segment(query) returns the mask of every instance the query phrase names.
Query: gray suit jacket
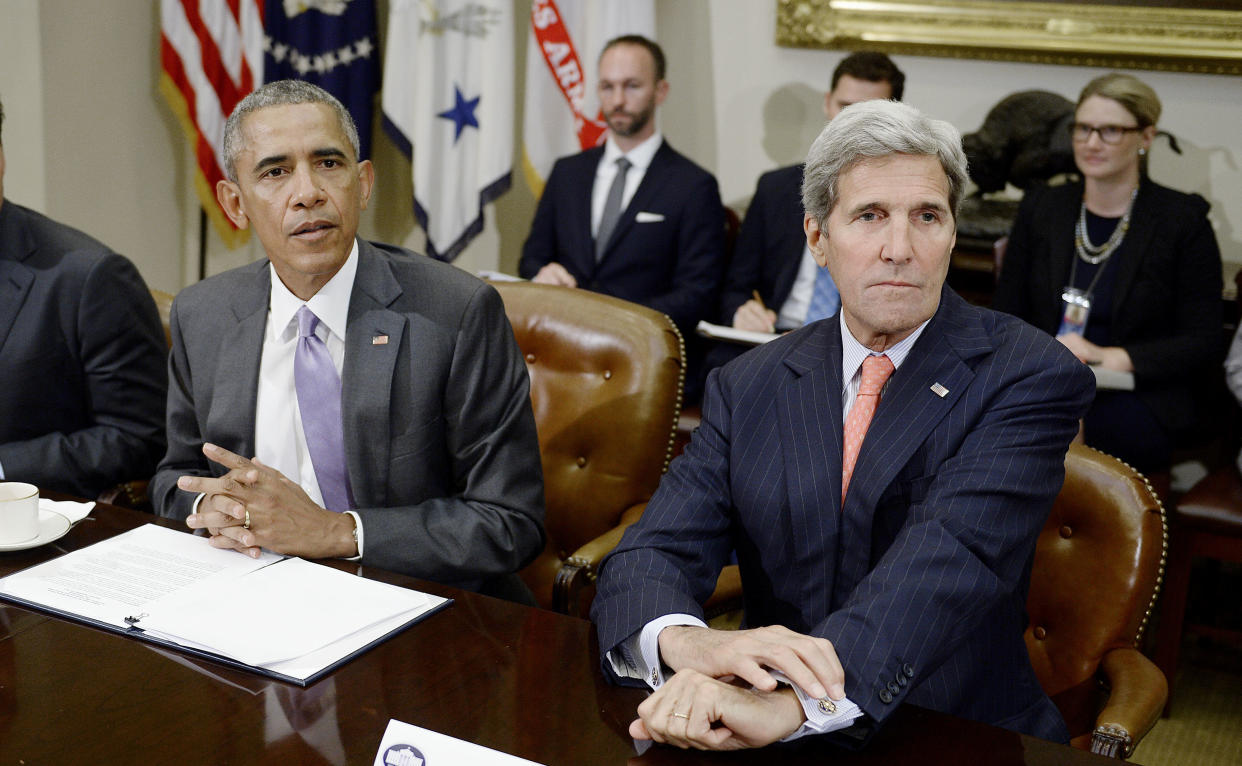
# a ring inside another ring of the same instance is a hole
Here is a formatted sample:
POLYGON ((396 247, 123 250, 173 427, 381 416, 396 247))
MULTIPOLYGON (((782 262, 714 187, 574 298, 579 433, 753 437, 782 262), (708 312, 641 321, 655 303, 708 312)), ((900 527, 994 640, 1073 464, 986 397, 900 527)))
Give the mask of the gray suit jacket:
MULTIPOLYGON (((350 302, 342 383, 344 429, 349 478, 365 534, 364 563, 469 589, 512 596, 516 570, 531 560, 544 545, 542 474, 526 369, 496 291, 454 267, 393 247, 360 240, 358 268, 350 302), (373 344, 375 336, 388 336, 387 344, 373 344)), ((168 451, 152 484, 152 498, 159 515, 183 519, 190 513, 194 496, 176 488, 176 478, 182 474, 221 475, 225 470, 202 457, 201 444, 208 440, 246 457, 254 454, 257 383, 270 290, 269 263, 265 260, 213 277, 181 291, 173 305, 171 326, 173 339, 167 419, 168 451)))
POLYGON ((120 481, 149 478, 164 447, 162 417, 166 388, 166 343, 154 302, 133 263, 86 235, 7 200, 0 207, 0 463, 7 478, 90 498, 120 481))

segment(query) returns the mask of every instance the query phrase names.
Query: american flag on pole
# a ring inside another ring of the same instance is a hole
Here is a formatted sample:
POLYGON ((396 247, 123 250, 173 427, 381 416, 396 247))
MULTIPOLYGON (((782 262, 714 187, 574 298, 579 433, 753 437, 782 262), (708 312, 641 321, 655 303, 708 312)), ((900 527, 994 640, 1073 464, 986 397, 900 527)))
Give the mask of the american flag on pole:
POLYGON ((161 59, 163 72, 160 88, 194 148, 196 159, 195 188, 203 208, 226 244, 233 248, 246 240, 247 232, 237 230, 218 206, 215 189, 217 182, 225 178, 222 146, 225 121, 237 103, 263 81, 263 57, 264 37, 262 0, 161 0, 161 59))
POLYGON ((323 87, 346 104, 358 127, 363 158, 369 154, 374 94, 378 87, 379 65, 374 0, 161 0, 161 59, 163 72, 160 88, 194 148, 196 159, 195 188, 204 210, 227 245, 234 248, 246 240, 249 232, 237 230, 219 207, 215 190, 217 182, 225 178, 223 139, 225 121, 239 102, 262 83, 290 77, 307 80, 323 87))
POLYGON ((598 59, 603 47, 610 40, 623 34, 639 34, 655 39, 655 0, 534 0, 529 21, 523 137, 523 171, 530 187, 538 197, 556 158, 587 149, 604 140, 606 126, 599 110, 596 88, 598 59))
POLYGON ((427 237, 427 254, 451 262, 483 228, 483 207, 508 189, 512 172, 514 105, 513 0, 392 0, 389 15, 382 102, 385 129, 412 161, 415 214, 427 237))

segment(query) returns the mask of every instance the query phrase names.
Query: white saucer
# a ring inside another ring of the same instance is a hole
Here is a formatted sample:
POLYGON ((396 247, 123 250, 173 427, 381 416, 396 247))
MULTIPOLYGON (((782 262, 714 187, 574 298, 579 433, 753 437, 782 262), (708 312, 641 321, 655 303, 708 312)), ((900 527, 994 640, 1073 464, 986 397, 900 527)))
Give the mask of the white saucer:
POLYGON ((0 552, 24 550, 40 546, 56 541, 65 535, 72 526, 66 517, 54 511, 40 509, 39 516, 39 533, 35 538, 15 543, 0 543, 0 552))

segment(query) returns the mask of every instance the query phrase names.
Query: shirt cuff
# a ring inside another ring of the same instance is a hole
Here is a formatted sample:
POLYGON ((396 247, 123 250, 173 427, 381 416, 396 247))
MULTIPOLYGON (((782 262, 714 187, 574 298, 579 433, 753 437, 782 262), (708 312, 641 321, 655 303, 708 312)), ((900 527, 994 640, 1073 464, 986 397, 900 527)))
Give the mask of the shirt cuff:
POLYGON ((654 690, 662 686, 666 679, 663 664, 659 658, 658 639, 660 631, 667 627, 681 625, 706 627, 705 623, 697 617, 682 613, 663 615, 647 623, 641 630, 637 631, 608 652, 607 657, 617 677, 640 679, 654 690))
POLYGON ((849 727, 862 713, 861 709, 847 697, 836 701, 827 697, 813 698, 797 685, 791 682, 785 674, 778 670, 770 670, 771 675, 779 682, 791 686, 802 705, 806 720, 800 728, 780 741, 790 741, 812 734, 822 734, 849 727))
POLYGON ((364 548, 364 528, 359 514, 354 511, 343 511, 353 517, 355 524, 355 539, 357 546, 357 555, 352 557, 347 557, 346 560, 353 561, 358 561, 362 559, 364 548))

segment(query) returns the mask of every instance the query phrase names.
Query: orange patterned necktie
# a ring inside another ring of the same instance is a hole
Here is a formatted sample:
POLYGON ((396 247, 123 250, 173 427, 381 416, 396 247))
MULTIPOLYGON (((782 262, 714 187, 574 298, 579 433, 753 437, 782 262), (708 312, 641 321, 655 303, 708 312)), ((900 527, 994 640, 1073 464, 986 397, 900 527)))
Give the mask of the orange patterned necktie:
POLYGON ((882 388, 895 369, 890 359, 885 355, 869 355, 862 364, 861 383, 856 399, 847 416, 844 427, 844 443, 842 481, 842 505, 845 497, 861 446, 878 405, 882 388))

